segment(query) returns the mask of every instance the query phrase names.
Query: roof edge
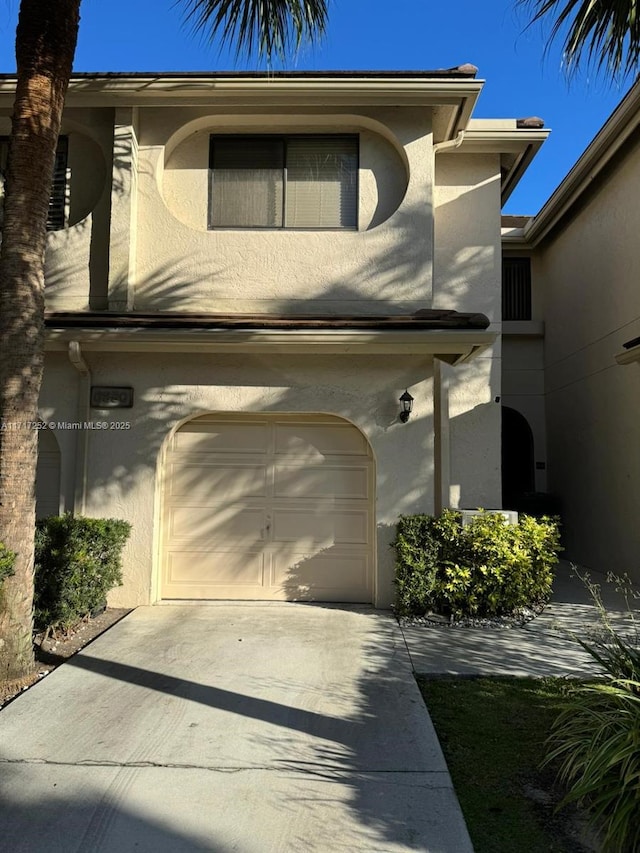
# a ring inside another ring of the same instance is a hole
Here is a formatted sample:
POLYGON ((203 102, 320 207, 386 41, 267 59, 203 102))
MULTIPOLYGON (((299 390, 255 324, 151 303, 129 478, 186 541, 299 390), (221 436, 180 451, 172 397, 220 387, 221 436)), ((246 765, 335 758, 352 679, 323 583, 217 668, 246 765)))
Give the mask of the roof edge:
POLYGON ((489 319, 482 313, 464 313, 451 310, 423 309, 410 314, 386 315, 297 315, 251 314, 162 313, 126 312, 45 312, 45 323, 48 328, 72 328, 95 329, 115 328, 144 329, 283 329, 418 329, 457 330, 472 329, 485 330, 490 324, 489 319))
POLYGON ((595 179, 614 158, 631 135, 640 125, 640 79, 633 85, 585 150, 581 156, 538 213, 524 229, 524 237, 530 245, 536 246, 554 230, 562 218, 571 210, 590 187, 595 179))

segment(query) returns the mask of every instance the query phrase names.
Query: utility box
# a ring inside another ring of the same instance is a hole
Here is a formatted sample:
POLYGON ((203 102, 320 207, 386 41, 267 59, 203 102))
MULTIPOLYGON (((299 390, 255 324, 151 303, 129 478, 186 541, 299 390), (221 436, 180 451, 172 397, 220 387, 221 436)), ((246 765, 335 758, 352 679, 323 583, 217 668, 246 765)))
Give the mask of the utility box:
POLYGON ((467 526, 476 516, 486 514, 498 514, 502 516, 507 524, 516 525, 518 524, 518 511, 499 509, 485 509, 481 510, 477 509, 473 510, 469 509, 460 510, 462 518, 462 526, 467 526))

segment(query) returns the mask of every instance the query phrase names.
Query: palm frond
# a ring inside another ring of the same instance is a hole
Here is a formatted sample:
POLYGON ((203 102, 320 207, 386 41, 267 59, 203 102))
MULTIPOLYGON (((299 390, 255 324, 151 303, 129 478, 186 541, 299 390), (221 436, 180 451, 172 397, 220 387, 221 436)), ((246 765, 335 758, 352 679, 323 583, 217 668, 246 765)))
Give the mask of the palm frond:
POLYGON ((220 40, 220 44, 234 48, 236 59, 242 54, 248 57, 254 56, 270 61, 274 58, 285 59, 295 54, 302 42, 314 43, 325 34, 327 19, 327 0, 185 0, 185 19, 194 31, 202 35, 209 41, 220 40))
POLYGON ((640 64, 640 22, 638 12, 638 0, 518 0, 519 5, 526 8, 531 15, 531 24, 538 22, 552 22, 549 40, 549 44, 561 37, 563 41, 563 55, 566 70, 570 77, 582 65, 606 72, 616 79, 638 71, 640 64))

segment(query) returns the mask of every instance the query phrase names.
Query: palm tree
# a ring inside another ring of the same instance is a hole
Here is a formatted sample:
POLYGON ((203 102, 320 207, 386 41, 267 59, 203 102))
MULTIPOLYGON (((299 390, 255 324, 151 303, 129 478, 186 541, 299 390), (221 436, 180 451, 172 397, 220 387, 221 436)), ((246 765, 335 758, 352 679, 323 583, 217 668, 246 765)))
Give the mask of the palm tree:
POLYGON ((640 14, 635 0, 517 0, 532 16, 531 24, 539 21, 552 23, 549 42, 563 37, 563 57, 566 70, 570 76, 582 65, 594 67, 598 71, 606 71, 612 78, 625 77, 631 73, 637 73, 640 59, 640 14))
MULTIPOLYGON (((0 539, 16 556, 13 576, 4 580, 0 602, 0 681, 20 681, 33 671, 32 627, 35 506, 34 490, 37 453, 38 400, 42 377, 44 338, 44 261, 48 205, 62 112, 76 48, 81 0, 21 0, 16 38, 17 82, 7 169, 0 260, 0 539)), ((284 58, 296 49, 302 40, 311 41, 324 33, 327 15, 326 0, 186 0, 186 17, 196 31, 235 46, 237 55, 245 52, 270 60, 274 57, 284 58)))

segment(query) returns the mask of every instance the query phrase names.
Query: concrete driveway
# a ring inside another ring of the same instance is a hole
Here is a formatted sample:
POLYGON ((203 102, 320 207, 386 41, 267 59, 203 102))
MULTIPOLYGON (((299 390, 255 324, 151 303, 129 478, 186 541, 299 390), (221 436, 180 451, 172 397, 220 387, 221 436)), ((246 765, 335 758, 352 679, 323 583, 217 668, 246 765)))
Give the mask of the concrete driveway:
POLYGON ((435 734, 416 686, 401 633, 391 616, 368 609, 288 604, 141 607, 0 713, 0 825, 2 850, 27 853, 204 851, 254 853, 270 851, 428 851, 432 853, 470 853, 472 847, 435 734))

